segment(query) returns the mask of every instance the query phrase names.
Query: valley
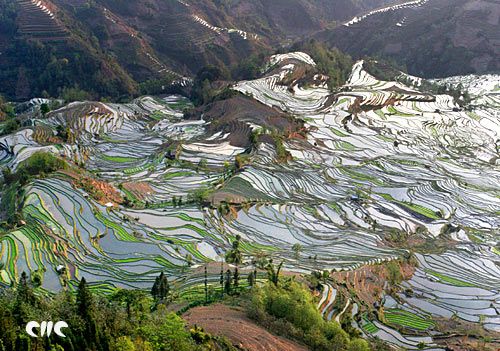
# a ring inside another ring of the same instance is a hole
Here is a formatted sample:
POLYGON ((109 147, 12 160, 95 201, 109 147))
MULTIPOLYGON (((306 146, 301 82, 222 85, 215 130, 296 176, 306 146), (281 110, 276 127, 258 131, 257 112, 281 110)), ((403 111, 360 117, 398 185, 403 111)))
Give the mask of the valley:
MULTIPOLYGON (((375 337, 406 349, 439 350, 450 331, 442 328, 449 320, 455 322, 454 335, 465 325, 474 325, 489 336, 499 332, 498 193, 498 76, 451 78, 444 80, 450 86, 460 83, 469 91, 471 101, 466 106, 449 95, 422 91, 423 80, 401 74, 397 81, 383 81, 365 71, 365 61, 356 62, 346 83, 333 92, 326 85, 328 77, 316 73, 307 83, 300 75, 290 80, 298 72, 315 69, 316 62, 304 52, 273 55, 262 78, 238 82, 230 87, 237 96, 207 104, 202 114, 182 112, 194 106, 182 96, 142 97, 125 104, 81 101, 70 103, 41 116, 38 111, 44 100, 35 100, 22 114, 34 124, 2 138, 2 167, 13 170, 39 152, 52 153, 68 163, 70 168, 33 180, 18 192, 19 218, 0 239, 0 279, 5 286, 14 283, 22 271, 39 274, 42 290, 74 289, 83 276, 95 292, 106 293, 118 288, 148 288, 160 272, 165 271, 172 286, 183 296, 203 288, 199 268, 211 262, 221 262, 235 240, 240 241, 243 256, 242 271, 254 269, 256 257, 269 257, 282 263, 288 274, 328 273, 318 305, 327 320, 352 321, 352 327, 367 337, 375 337), (385 282, 367 296, 364 285, 371 281, 385 282)), ((207 276, 208 283, 216 287, 220 276, 216 270, 207 276)))
POLYGON ((149 0, 0 0, 0 351, 249 351, 260 350, 371 351, 500 351, 500 53, 500 5, 497 0, 149 0), (50 321, 67 325, 65 337, 51 329, 50 321))

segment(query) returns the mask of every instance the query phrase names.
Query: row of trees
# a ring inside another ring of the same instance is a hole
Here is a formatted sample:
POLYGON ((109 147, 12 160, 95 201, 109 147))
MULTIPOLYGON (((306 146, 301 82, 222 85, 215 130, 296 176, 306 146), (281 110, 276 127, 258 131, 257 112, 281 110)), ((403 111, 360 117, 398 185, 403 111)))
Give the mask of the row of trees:
MULTIPOLYGON (((224 350, 231 351, 235 349, 224 338, 212 337, 198 328, 187 330, 185 321, 174 313, 168 312, 163 304, 156 304, 144 291, 132 290, 119 290, 108 296, 95 295, 83 277, 79 283, 74 294, 69 292, 63 292, 51 297, 42 296, 39 291, 34 289, 31 280, 26 273, 22 273, 16 290, 10 289, 0 290, 0 351, 81 351, 161 351, 174 350, 179 351, 224 350), (61 338, 53 334, 48 338, 29 338, 24 331, 26 324, 31 321, 65 321, 70 327, 64 330, 66 338, 61 338)), ((166 292, 160 288, 162 294, 166 292)))

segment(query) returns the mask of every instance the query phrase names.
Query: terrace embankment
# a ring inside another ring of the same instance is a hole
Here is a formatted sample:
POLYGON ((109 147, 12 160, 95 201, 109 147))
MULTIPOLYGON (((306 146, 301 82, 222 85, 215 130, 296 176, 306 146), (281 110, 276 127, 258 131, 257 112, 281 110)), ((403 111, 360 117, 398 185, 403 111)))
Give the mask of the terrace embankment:
POLYGON ((308 349, 304 346, 278 336, 272 334, 248 318, 244 310, 238 307, 230 307, 219 303, 214 305, 197 307, 190 310, 183 316, 190 325, 196 325, 201 327, 211 334, 216 335, 222 335, 228 338, 231 342, 242 350, 255 351, 279 351, 283 350, 294 351, 304 351, 308 349))
POLYGON ((100 203, 103 204, 111 203, 116 204, 120 204, 123 202, 123 198, 118 190, 113 186, 107 182, 95 179, 87 175, 83 174, 70 170, 66 170, 61 172, 68 176, 72 179, 72 183, 75 187, 80 188, 86 191, 89 195, 100 203))
POLYGON ((399 279, 406 280, 411 278, 415 271, 415 267, 408 263, 404 262, 392 262, 389 269, 388 264, 367 266, 361 268, 353 271, 346 271, 333 273, 332 277, 338 284, 339 291, 349 297, 351 291, 355 292, 358 299, 368 306, 373 306, 375 302, 379 302, 385 287, 391 287, 386 283, 397 283, 391 280, 399 279), (393 271, 397 269, 397 272, 393 271))
POLYGON ((213 133, 220 132, 224 134, 229 133, 228 138, 231 145, 241 147, 249 147, 251 144, 252 125, 265 126, 270 129, 274 129, 287 136, 299 131, 304 127, 302 122, 274 108, 265 105, 255 100, 241 95, 229 99, 218 101, 194 110, 190 117, 198 119, 203 113, 203 118, 210 123, 208 132, 213 133))
POLYGON ((18 0, 17 2, 20 10, 20 14, 18 20, 19 33, 23 38, 34 39, 45 42, 63 41, 68 38, 68 34, 64 27, 59 23, 51 9, 55 7, 52 4, 38 1, 39 2, 34 1, 18 0))

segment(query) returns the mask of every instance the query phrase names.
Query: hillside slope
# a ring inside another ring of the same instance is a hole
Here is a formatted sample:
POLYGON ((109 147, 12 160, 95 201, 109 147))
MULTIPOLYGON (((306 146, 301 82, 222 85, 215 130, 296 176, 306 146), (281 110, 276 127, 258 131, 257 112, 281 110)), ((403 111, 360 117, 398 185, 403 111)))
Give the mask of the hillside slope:
POLYGON ((356 57, 362 57, 366 55, 389 58, 406 67, 411 74, 429 77, 437 77, 473 73, 500 72, 500 2, 493 0, 419 0, 409 2, 408 6, 390 9, 371 14, 363 18, 358 18, 332 30, 326 30, 317 34, 317 38, 341 49, 356 57))
POLYGON ((204 66, 209 64, 229 67, 256 53, 272 51, 276 48, 356 15, 377 7, 397 2, 393 0, 342 0, 334 4, 324 0, 262 1, 216 1, 200 0, 178 1, 143 0, 139 1, 31 0, 0 0, 0 48, 1 82, 0 93, 11 99, 21 100, 40 95, 60 96, 63 89, 73 88, 82 89, 95 98, 108 97, 115 99, 137 94, 138 88, 137 83, 152 80, 168 81, 169 77, 193 76, 204 66))

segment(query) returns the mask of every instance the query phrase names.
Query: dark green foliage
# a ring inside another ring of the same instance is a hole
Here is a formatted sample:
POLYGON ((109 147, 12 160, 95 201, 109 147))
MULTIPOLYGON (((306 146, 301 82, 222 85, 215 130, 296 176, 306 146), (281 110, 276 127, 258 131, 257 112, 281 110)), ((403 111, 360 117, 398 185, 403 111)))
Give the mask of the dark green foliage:
POLYGON ((78 290, 76 298, 76 302, 79 315, 83 318, 85 322, 91 322, 91 313, 90 311, 94 308, 93 303, 92 293, 88 289, 87 284, 85 278, 82 278, 78 286, 78 290))
MULTIPOLYGON (((199 188, 189 193, 187 197, 187 201, 190 203, 194 203, 199 205, 202 206, 208 204, 210 198, 213 193, 212 189, 208 187, 202 187, 204 188, 199 188)), ((182 204, 182 200, 180 197, 177 202, 179 206, 182 204)))
POLYGON ((123 96, 130 96, 136 93, 135 83, 112 58, 96 51, 91 46, 91 41, 86 41, 79 38, 74 38, 65 44, 55 45, 44 44, 38 41, 12 40, 9 46, 2 53, 6 60, 0 72, 0 79, 3 83, 0 87, 0 91, 11 99, 21 101, 36 96, 64 97, 68 101, 79 99, 83 96, 88 97, 112 97, 117 99, 123 96))
POLYGON ((241 61, 236 65, 231 68, 231 78, 236 81, 243 80, 250 80, 258 78, 261 74, 261 70, 264 65, 267 55, 262 52, 261 53, 252 55, 249 57, 241 61))
POLYGON ((279 264, 277 268, 273 265, 272 261, 271 259, 266 268, 267 269, 268 277, 269 282, 273 283, 276 286, 280 285, 279 284, 280 272, 282 268, 284 261, 283 261, 279 264))
POLYGON ((230 293, 231 295, 231 271, 228 269, 226 272, 224 282, 224 292, 229 295, 230 293))
POLYGON ((239 287, 239 281, 240 277, 239 276, 239 272, 238 267, 236 267, 234 272, 233 279, 233 286, 235 291, 238 291, 239 287))
POLYGON ((44 103, 40 105, 40 111, 44 117, 49 111, 50 113, 50 108, 48 104, 46 103, 44 103))
POLYGON ((15 117, 15 112, 13 106, 4 99, 2 95, 0 95, 0 122, 5 121, 1 126, 0 135, 5 135, 10 134, 18 130, 21 126, 19 122, 15 117))
POLYGON ((351 73, 353 62, 350 56, 346 55, 336 48, 329 49, 323 44, 313 39, 308 41, 294 46, 292 50, 298 50, 306 52, 313 58, 317 65, 316 66, 320 73, 324 74, 330 77, 328 84, 329 88, 332 90, 344 84, 351 73))
POLYGON ((151 293, 154 299, 162 301, 166 299, 168 297, 170 290, 168 279, 165 274, 162 271, 161 273, 155 280, 155 282, 152 288, 151 293))
POLYGON ((4 216, 9 227, 16 227, 22 218, 20 210, 22 206, 22 186, 26 184, 35 177, 45 175, 66 168, 67 166, 66 162, 50 153, 42 152, 36 152, 19 165, 16 172, 13 174, 9 168, 4 168, 2 171, 5 186, 2 198, 0 204, 0 208, 4 216))
POLYGON ((141 95, 153 95, 164 94, 168 92, 170 86, 173 82, 175 78, 173 75, 167 75, 161 78, 155 79, 151 79, 143 82, 139 84, 139 91, 141 95))
POLYGON ((256 271, 249 273, 247 277, 247 280, 250 287, 253 287, 255 285, 256 277, 256 271))
POLYGON ((375 59, 365 58, 364 62, 363 67, 366 71, 375 77, 380 80, 389 81, 394 81, 400 76, 402 72, 406 72, 406 67, 401 67, 394 61, 390 59, 386 59, 378 58, 375 59))
POLYGON ((4 33, 7 35, 11 35, 15 34, 16 28, 16 16, 17 11, 16 2, 11 0, 0 0, 0 32, 4 33))
POLYGON ((86 91, 79 88, 78 85, 76 85, 72 87, 64 87, 61 92, 60 94, 60 98, 62 99, 67 103, 77 101, 81 101, 92 100, 92 95, 86 91))
POLYGON ((227 263, 231 264, 235 264, 236 266, 240 265, 243 261, 243 257, 240 248, 240 242, 241 238, 238 234, 232 244, 232 249, 229 250, 226 254, 225 258, 227 263))
POLYGON ((0 121, 5 119, 8 118, 14 118, 15 116, 14 109, 11 104, 10 104, 6 101, 2 95, 0 95, 0 121))
POLYGON ((221 286, 222 296, 224 293, 224 277, 223 262, 221 262, 220 276, 219 280, 220 288, 221 286))
POLYGON ((226 80, 229 78, 229 73, 223 69, 215 66, 206 66, 201 69, 197 74, 194 80, 193 85, 191 92, 191 99, 196 106, 198 106, 211 102, 216 95, 217 95, 217 91, 215 81, 226 80))
POLYGON ((205 299, 205 303, 208 303, 209 299, 208 286, 208 281, 207 268, 205 265, 204 270, 204 285, 205 299))
POLYGON ((19 129, 20 127, 20 123, 14 118, 9 118, 2 127, 1 134, 2 135, 7 135, 13 133, 19 129))
POLYGON ((0 351, 12 350, 29 351, 139 351, 161 351, 174 350, 182 351, 235 350, 232 346, 221 338, 213 337, 206 333, 198 334, 187 330, 184 320, 161 305, 152 312, 151 307, 155 304, 144 292, 135 290, 119 290, 108 297, 95 295, 91 292, 89 284, 82 278, 75 296, 68 292, 62 292, 50 297, 36 291, 30 282, 30 277, 24 273, 15 289, 0 290, 0 351), (24 332, 25 324, 30 321, 66 321, 70 327, 64 330, 67 338, 59 338, 53 334, 50 338, 30 338, 24 332))
POLYGON ((10 170, 4 169, 3 174, 5 183, 10 184, 19 181, 21 185, 25 184, 34 177, 39 176, 43 176, 56 171, 67 168, 66 162, 50 153, 38 151, 33 154, 19 165, 15 173, 11 173, 10 170))
POLYGON ((132 319, 133 315, 133 311, 137 310, 140 312, 145 310, 143 301, 146 299, 146 292, 139 290, 131 290, 121 289, 118 290, 110 296, 110 299, 115 302, 125 305, 128 319, 132 319))

